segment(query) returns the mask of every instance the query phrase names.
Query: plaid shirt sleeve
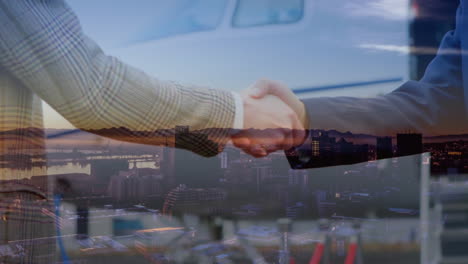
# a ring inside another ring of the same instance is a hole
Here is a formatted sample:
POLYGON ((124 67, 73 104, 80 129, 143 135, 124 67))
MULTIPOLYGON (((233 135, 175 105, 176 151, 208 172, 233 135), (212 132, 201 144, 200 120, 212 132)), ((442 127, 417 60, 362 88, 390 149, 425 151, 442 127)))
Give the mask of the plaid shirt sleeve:
MULTIPOLYGON (((161 81, 110 56, 105 55, 96 43, 84 35, 78 19, 64 0, 0 0, 0 64, 78 128, 93 131, 111 128, 126 128, 125 131, 139 131, 119 138, 125 140, 146 143, 155 131, 163 129, 171 129, 177 126, 189 126, 191 131, 205 131, 208 137, 194 137, 207 138, 222 145, 228 140, 229 130, 233 125, 235 114, 235 100, 230 92, 199 87, 185 87, 176 83, 161 81)), ((216 154, 218 150, 203 142, 196 142, 186 148, 202 155, 209 156, 216 154)))

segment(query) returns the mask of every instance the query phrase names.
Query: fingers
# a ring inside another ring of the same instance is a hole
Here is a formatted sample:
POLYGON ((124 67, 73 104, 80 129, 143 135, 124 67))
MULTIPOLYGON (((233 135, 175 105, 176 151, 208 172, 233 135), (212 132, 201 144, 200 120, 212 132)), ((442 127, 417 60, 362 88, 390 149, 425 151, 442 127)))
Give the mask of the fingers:
POLYGON ((286 150, 290 149, 294 146, 300 145, 305 137, 304 127, 300 121, 298 114, 295 110, 294 106, 301 102, 294 95, 286 86, 265 80, 259 80, 247 91, 243 92, 242 97, 244 101, 244 131, 232 138, 234 145, 255 157, 262 157, 279 150, 286 150), (282 98, 278 98, 278 95, 289 98, 291 105, 286 102, 282 98), (249 95, 252 93, 262 98, 256 99, 249 95))
POLYGON ((292 134, 293 129, 286 128, 288 129, 282 129, 283 137, 284 139, 282 143, 277 147, 281 147, 280 148, 275 150, 275 151, 280 150, 286 150, 292 148, 294 144, 292 134))
MULTIPOLYGON (((261 137, 255 136, 255 140, 250 140, 246 138, 240 138, 233 141, 234 145, 242 150, 246 153, 254 157, 259 158, 267 156, 272 153, 281 150, 286 150, 290 149, 295 146, 300 145, 303 141, 304 136, 298 135, 296 131, 300 131, 302 130, 284 129, 277 129, 277 133, 275 136, 271 136, 261 137), (301 140, 299 140, 295 137, 301 137, 301 140)), ((250 134, 249 137, 253 137, 250 134)))
POLYGON ((263 80, 258 80, 250 86, 247 90, 247 94, 254 99, 258 99, 263 97, 269 94, 274 95, 283 99, 291 99, 291 96, 294 97, 296 96, 294 94, 288 86, 278 81, 262 79, 263 80))
POLYGON ((249 141, 250 145, 243 145, 241 148, 243 151, 255 157, 264 157, 270 154, 279 150, 290 149, 292 146, 292 138, 290 135, 291 130, 287 129, 274 129, 276 130, 265 132, 258 132, 254 135, 251 131, 247 136, 252 140, 249 141))
POLYGON ((293 146, 291 147, 296 147, 301 145, 305 142, 307 134, 306 130, 304 129, 296 129, 292 131, 293 142, 293 146))
POLYGON ((233 136, 232 137, 232 141, 234 145, 235 146, 240 149, 241 149, 246 153, 254 157, 259 158, 267 156, 270 152, 269 153, 268 149, 265 144, 260 144, 261 140, 257 140, 262 137, 261 136, 254 132, 250 131, 245 131, 241 133, 233 136))
POLYGON ((269 94, 275 95, 278 96, 276 90, 272 84, 272 81, 266 80, 258 80, 248 89, 248 93, 252 98, 257 99, 263 98, 265 96, 269 94))
POLYGON ((288 86, 282 83, 277 81, 265 80, 258 80, 246 91, 247 95, 254 99, 259 99, 263 98, 268 95, 272 95, 277 97, 285 103, 296 113, 303 124, 306 125, 308 124, 306 115, 305 106, 292 91, 288 86))
POLYGON ((232 136, 232 141, 235 147, 242 149, 248 148, 251 144, 251 142, 246 136, 242 135, 234 135, 236 136, 232 136))
POLYGON ((250 86, 247 90, 247 94, 253 98, 255 99, 259 99, 262 98, 269 93, 268 89, 268 85, 265 80, 258 80, 250 86))
POLYGON ((258 145, 254 145, 249 148, 243 149, 246 153, 256 158, 261 158, 266 156, 269 154, 262 146, 258 145))

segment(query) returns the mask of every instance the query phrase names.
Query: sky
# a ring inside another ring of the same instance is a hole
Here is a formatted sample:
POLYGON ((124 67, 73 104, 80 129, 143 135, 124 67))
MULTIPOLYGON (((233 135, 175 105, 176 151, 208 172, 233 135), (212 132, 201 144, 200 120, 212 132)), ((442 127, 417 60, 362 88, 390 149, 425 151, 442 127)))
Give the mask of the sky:
MULTIPOLYGON (((406 22, 409 16, 408 0, 348 0, 345 4, 340 0, 313 0, 314 4, 320 7, 320 12, 313 13, 305 30, 299 37, 293 33, 262 35, 261 29, 252 33, 261 37, 252 37, 247 34, 237 38, 228 36, 228 42, 219 42, 220 36, 213 34, 180 41, 161 39, 156 39, 154 28, 164 29, 164 23, 176 15, 192 15, 185 10, 177 13, 181 6, 194 4, 195 0, 140 0, 136 1, 124 0, 66 0, 76 13, 86 34, 99 44, 107 54, 113 55, 153 76, 160 78, 236 91, 240 91, 258 78, 269 78, 280 79, 292 87, 301 87, 401 77, 401 72, 407 72, 407 41, 406 22), (377 61, 387 62, 386 66, 374 67, 377 61), (212 46, 203 44, 203 38, 207 42, 213 42, 212 46), (195 66, 182 67, 188 61, 195 66), (330 24, 330 16, 337 16, 330 24), (371 26, 368 21, 378 21, 371 26), (346 49, 341 48, 342 43, 346 43, 346 49), (352 67, 357 62, 360 67, 352 67), (284 47, 291 47, 283 52, 284 47), (351 21, 355 24, 347 25, 351 21)), ((72 128, 73 126, 44 103, 45 128, 72 128)), ((364 96, 369 93, 362 89, 348 92, 351 96, 357 94, 364 96)), ((347 95, 346 91, 333 91, 328 96, 347 95)), ((376 91, 370 94, 378 94, 394 89, 389 87, 381 91, 376 91)), ((220 0, 200 0, 208 2, 220 0)))
MULTIPOLYGON (((174 6, 173 1, 159 0, 139 0, 137 5, 135 1, 127 0, 67 0, 67 1, 79 18, 84 32, 100 45, 103 50, 110 55, 114 55, 116 49, 124 48, 130 45, 134 45, 143 40, 147 40, 151 33, 149 29, 161 19, 167 17, 167 10, 174 6)), ((74 128, 71 124, 44 102, 44 117, 45 127, 50 128, 74 128)))
MULTIPOLYGON (((113 49, 126 46, 130 42, 146 27, 153 22, 154 17, 158 15, 154 7, 155 2, 164 2, 164 0, 139 0, 137 5, 135 1, 127 0, 66 0, 77 15, 83 28, 84 32, 100 45, 106 52, 111 53, 113 49)), ((44 124, 46 128, 74 128, 71 124, 44 102, 44 124)))

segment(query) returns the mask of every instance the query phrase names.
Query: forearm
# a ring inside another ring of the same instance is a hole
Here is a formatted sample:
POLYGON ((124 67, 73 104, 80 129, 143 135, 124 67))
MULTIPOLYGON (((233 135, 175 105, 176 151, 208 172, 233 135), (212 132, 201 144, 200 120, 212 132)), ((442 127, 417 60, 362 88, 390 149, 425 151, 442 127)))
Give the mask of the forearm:
MULTIPOLYGON (((392 135, 404 131, 411 131, 429 135, 454 134, 467 133, 467 120, 462 69, 459 27, 457 23, 457 30, 448 32, 443 40, 437 55, 427 68, 424 76, 421 81, 409 81, 394 91, 386 95, 373 98, 363 99, 346 97, 330 98, 317 98, 305 100, 309 120, 312 128, 323 129, 331 129, 376 135, 392 135)), ((460 18, 461 10, 459 8, 457 22, 460 18)))
MULTIPOLYGON (((350 132, 354 134, 365 134, 373 136, 394 136, 398 133, 410 131, 423 134, 424 136, 437 135, 464 134, 468 131, 468 125, 462 87, 423 82, 408 82, 395 91, 387 95, 374 98, 363 99, 346 97, 324 98, 316 98, 305 100, 304 103, 307 109, 307 114, 310 124, 310 129, 329 130, 336 130, 342 132, 350 132)), ((357 162, 361 162, 364 160, 355 161, 348 159, 343 160, 324 157, 313 157, 310 137, 306 142, 287 153, 291 166, 297 169, 342 165, 357 162)))
POLYGON ((381 136, 391 136, 404 131, 410 131, 430 135, 457 134, 468 131, 463 91, 462 87, 436 87, 432 84, 412 81, 407 83, 392 93, 374 98, 363 99, 346 97, 326 98, 316 98, 305 100, 309 121, 312 129, 336 130, 344 132, 360 133, 381 136))
MULTIPOLYGON (((216 128, 229 128, 233 126, 235 108, 233 95, 228 92, 198 87, 185 87, 174 83, 160 81, 112 57, 105 55, 98 45, 84 35, 77 18, 64 2, 60 0, 43 2, 24 0, 16 1, 0 1, 0 10, 4 16, 0 20, 2 27, 0 31, 0 63, 12 74, 78 128, 97 132, 104 128, 124 128, 129 131, 139 132, 120 138, 141 143, 151 143, 147 139, 159 129, 169 129, 179 126, 189 126, 191 131, 216 128)), ((211 140, 222 143, 226 142, 229 133, 225 130, 210 130, 207 135, 211 140)), ((200 145, 204 142, 193 142, 200 145)))

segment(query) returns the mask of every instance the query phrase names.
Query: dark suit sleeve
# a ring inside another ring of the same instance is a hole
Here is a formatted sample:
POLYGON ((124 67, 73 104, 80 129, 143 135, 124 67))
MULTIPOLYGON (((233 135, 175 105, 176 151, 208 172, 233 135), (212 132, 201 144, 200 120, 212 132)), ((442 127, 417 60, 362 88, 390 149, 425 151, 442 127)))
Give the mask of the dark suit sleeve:
MULTIPOLYGON (((447 33, 442 42, 437 55, 427 68, 424 77, 419 81, 409 81, 394 91, 386 95, 373 98, 354 98, 350 97, 316 98, 304 100, 312 129, 335 130, 343 132, 361 133, 379 136, 393 136, 398 133, 408 131, 430 135, 462 134, 468 132, 468 126, 462 79, 462 55, 467 50, 462 50, 460 43, 460 34, 466 30, 460 26, 464 11, 460 7, 457 12, 457 25, 456 29, 447 33)), ((293 168, 303 168, 312 166, 305 161, 310 152, 310 145, 306 145, 289 152, 289 159, 293 168)))

